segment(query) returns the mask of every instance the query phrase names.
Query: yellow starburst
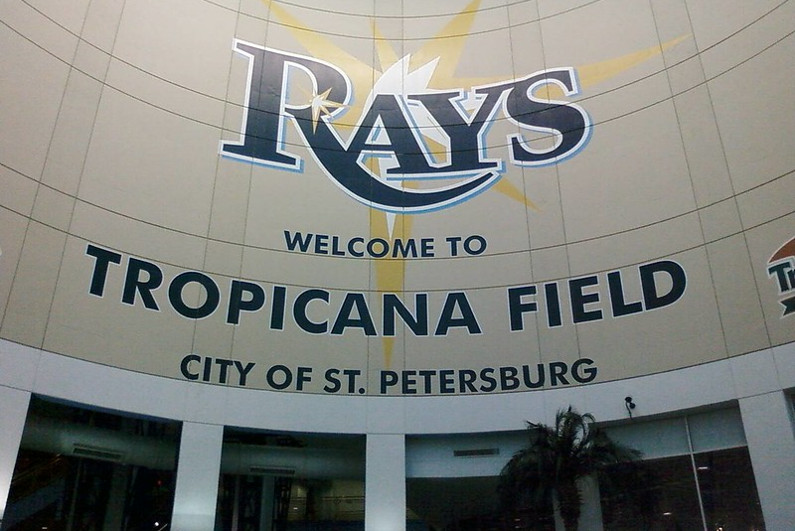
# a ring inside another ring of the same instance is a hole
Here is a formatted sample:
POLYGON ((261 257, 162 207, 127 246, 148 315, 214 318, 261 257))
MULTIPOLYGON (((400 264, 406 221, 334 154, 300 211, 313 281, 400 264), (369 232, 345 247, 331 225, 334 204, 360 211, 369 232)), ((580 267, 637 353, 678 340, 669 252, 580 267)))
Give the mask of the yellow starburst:
POLYGON ((342 108, 346 106, 341 103, 332 101, 327 98, 332 89, 330 88, 320 94, 315 93, 311 96, 309 104, 311 106, 312 116, 313 132, 316 132, 317 122, 321 115, 328 116, 332 113, 329 109, 342 108))
MULTIPOLYGON (((368 94, 381 74, 401 59, 381 35, 373 20, 371 25, 377 54, 380 64, 380 70, 360 60, 336 45, 327 38, 301 23, 280 6, 271 0, 263 0, 273 15, 285 24, 295 39, 314 57, 345 66, 356 94, 368 94)), ((427 87, 435 89, 448 89, 452 87, 470 89, 475 86, 501 81, 506 78, 462 78, 454 75, 481 0, 473 0, 444 26, 437 35, 411 54, 409 71, 413 71, 433 61, 438 61, 427 87)), ((588 87, 613 77, 659 54, 687 37, 680 38, 637 52, 591 65, 577 66, 581 87, 588 87)), ((370 209, 370 235, 392 241, 399 238, 405 240, 411 237, 412 216, 398 215, 370 209)), ((406 260, 396 258, 374 260, 376 292, 403 293, 406 260)), ((492 189, 497 192, 530 208, 536 207, 518 187, 506 179, 500 179, 492 189)), ((335 128, 353 130, 367 98, 359 98, 348 106, 349 112, 335 120, 335 128)), ((341 104, 327 100, 328 90, 321 94, 314 94, 311 99, 314 127, 321 114, 329 116, 331 108, 339 108, 341 104)), ((385 336, 382 340, 385 367, 391 367, 395 338, 385 336)), ((535 95, 555 99, 557 87, 545 86, 546 93, 535 95)), ((370 170, 377 174, 377 165, 369 164, 370 170)), ((434 146, 430 138, 426 144, 434 146)))

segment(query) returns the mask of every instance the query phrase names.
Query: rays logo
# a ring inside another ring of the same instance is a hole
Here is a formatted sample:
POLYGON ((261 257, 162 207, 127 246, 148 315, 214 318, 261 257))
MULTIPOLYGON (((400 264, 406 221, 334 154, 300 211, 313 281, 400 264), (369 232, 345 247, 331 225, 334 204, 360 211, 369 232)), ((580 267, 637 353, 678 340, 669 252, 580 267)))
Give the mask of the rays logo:
POLYGON ((443 209, 467 200, 495 185, 505 170, 504 160, 487 152, 486 135, 496 120, 507 120, 513 131, 497 142, 512 165, 533 167, 556 163, 577 153, 587 142, 592 127, 588 114, 578 105, 549 96, 556 93, 569 98, 580 92, 574 67, 551 68, 516 79, 447 90, 429 88, 439 58, 433 59, 410 71, 410 55, 395 62, 378 77, 363 102, 355 102, 354 85, 344 70, 327 61, 236 40, 233 49, 248 60, 248 76, 241 139, 222 143, 220 150, 223 156, 294 172, 303 172, 303 160, 289 148, 285 140, 288 127, 294 129, 324 173, 349 196, 370 207, 392 213, 411 214, 443 209), (355 117, 345 116, 358 107, 362 109, 355 117))

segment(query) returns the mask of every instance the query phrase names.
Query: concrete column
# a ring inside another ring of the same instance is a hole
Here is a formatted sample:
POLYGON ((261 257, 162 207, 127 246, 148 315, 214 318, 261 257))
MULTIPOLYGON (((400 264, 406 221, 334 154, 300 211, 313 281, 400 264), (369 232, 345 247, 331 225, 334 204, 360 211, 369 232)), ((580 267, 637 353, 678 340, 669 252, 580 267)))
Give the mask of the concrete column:
POLYGON ((27 414, 31 393, 0 386, 0 497, 0 524, 1 526, 5 511, 16 461, 27 414))
POLYGON ((793 481, 795 477, 795 432, 793 426, 793 412, 789 397, 780 391, 739 399, 743 424, 766 527, 771 530, 792 529, 792 524, 795 520, 795 505, 792 501, 793 481))
POLYGON ((365 531, 406 531, 406 490, 405 437, 401 434, 371 434, 367 436, 366 451, 365 510, 365 531))
POLYGON ((176 485, 171 527, 175 531, 214 531, 223 436, 223 426, 184 422, 182 428, 178 461, 176 485))
POLYGON ((603 527, 603 519, 601 507, 600 491, 598 481, 595 477, 591 476, 581 479, 579 485, 583 501, 581 509, 581 514, 578 529, 582 531, 602 531, 603 527))

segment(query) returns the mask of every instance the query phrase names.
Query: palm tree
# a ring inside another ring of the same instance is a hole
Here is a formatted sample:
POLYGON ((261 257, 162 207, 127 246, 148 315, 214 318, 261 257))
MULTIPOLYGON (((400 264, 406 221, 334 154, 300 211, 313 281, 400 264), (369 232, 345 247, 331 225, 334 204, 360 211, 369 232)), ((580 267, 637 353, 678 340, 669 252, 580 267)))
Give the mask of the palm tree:
POLYGON ((576 531, 579 522, 582 499, 577 481, 594 475, 609 465, 634 461, 640 457, 641 453, 611 440, 605 432, 594 426, 594 417, 590 414, 580 414, 570 406, 565 410, 558 411, 554 427, 538 423, 527 422, 529 445, 516 453, 504 467, 500 474, 499 493, 504 507, 509 510, 529 506, 539 510, 554 503, 567 531, 576 531))

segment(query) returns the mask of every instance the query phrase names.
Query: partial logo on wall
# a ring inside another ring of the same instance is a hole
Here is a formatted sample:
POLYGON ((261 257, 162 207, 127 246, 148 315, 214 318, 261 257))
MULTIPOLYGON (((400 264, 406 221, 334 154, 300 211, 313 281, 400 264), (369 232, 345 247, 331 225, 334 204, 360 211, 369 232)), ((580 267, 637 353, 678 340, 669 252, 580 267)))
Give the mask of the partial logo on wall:
POLYGON ((776 284, 780 298, 779 302, 784 308, 781 318, 795 313, 795 237, 780 247, 771 257, 768 262, 767 275, 774 280, 776 284))

